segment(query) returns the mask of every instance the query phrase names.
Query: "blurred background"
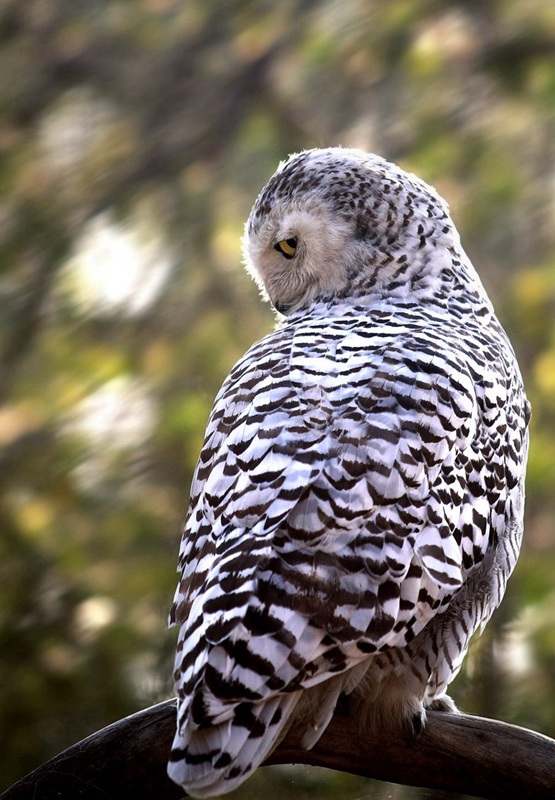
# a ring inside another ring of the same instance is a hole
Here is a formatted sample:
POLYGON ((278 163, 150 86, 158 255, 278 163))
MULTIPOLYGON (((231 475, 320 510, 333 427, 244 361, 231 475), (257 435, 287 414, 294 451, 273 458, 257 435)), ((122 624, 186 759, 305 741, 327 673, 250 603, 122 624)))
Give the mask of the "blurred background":
MULTIPOLYGON (((429 181, 447 198, 464 242, 514 343, 533 406, 525 545, 503 606, 472 650, 452 692, 462 709, 520 724, 555 736, 555 124, 555 6, 551 0, 387 0, 131 0, 2 0, 0 7, 0 569, 0 789, 72 743, 116 719, 170 695, 174 633, 165 629, 173 593, 178 542, 191 478, 213 397, 232 364, 252 342, 273 328, 275 318, 240 265, 240 235, 254 198, 282 158, 305 147, 341 144, 379 152, 429 181)), ((425 793, 318 770, 277 768, 260 771, 236 796, 375 798, 433 797, 425 793)))

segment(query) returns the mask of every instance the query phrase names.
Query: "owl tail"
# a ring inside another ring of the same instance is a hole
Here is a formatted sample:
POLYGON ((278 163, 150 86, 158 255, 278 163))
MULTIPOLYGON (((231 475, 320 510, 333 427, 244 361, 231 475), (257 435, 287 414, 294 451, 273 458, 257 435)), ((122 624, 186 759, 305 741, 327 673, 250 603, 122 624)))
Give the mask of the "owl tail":
POLYGON ((295 692, 290 694, 274 696, 261 703, 242 703, 236 706, 232 718, 215 726, 200 728, 186 725, 175 735, 168 766, 168 775, 175 782, 183 787, 187 794, 197 798, 210 797, 232 791, 256 769, 273 749, 288 726, 291 716, 302 692, 295 692))
POLYGON ((233 790, 248 778, 274 749, 292 724, 303 728, 302 745, 305 749, 312 749, 326 729, 334 713, 340 693, 350 694, 359 683, 368 667, 367 663, 362 663, 349 670, 301 691, 271 697, 262 702, 254 703, 243 702, 235 707, 229 719, 208 727, 193 727, 188 720, 179 728, 174 740, 168 766, 168 774, 173 781, 182 786, 189 795, 200 798, 223 794, 233 790))

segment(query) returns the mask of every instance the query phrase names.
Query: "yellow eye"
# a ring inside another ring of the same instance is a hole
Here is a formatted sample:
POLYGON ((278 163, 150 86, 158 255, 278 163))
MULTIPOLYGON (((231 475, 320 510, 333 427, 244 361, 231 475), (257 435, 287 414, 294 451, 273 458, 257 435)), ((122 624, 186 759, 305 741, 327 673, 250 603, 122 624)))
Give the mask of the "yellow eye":
POLYGON ((281 253, 286 258, 291 260, 294 256, 296 251, 297 243, 297 238, 289 238, 285 240, 282 240, 275 244, 274 249, 281 253))

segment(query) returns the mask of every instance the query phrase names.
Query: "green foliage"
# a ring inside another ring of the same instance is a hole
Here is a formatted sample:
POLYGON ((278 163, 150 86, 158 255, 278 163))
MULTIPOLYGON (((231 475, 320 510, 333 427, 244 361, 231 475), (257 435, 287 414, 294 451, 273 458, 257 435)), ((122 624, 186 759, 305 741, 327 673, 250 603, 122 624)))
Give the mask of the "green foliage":
MULTIPOLYGON (((555 733, 555 629, 550 618, 555 564, 555 245, 553 230, 555 28, 549 1, 495 3, 332 0, 245 1, 109 0, 69 3, 59 0, 5 0, 0 11, 1 122, 0 129, 0 419, 0 781, 6 785, 64 747, 113 720, 171 692, 173 634, 164 627, 172 597, 178 541, 191 478, 212 399, 233 362, 273 325, 272 314, 240 267, 239 239, 252 201, 281 158, 300 148, 339 143, 381 152, 434 183, 449 200, 464 241, 514 341, 534 407, 525 549, 504 605, 474 650, 454 690, 464 707, 555 733)), ((360 794, 363 786, 353 778, 272 771, 252 779, 299 797, 360 794)), ((390 787, 391 797, 412 796, 390 787)))

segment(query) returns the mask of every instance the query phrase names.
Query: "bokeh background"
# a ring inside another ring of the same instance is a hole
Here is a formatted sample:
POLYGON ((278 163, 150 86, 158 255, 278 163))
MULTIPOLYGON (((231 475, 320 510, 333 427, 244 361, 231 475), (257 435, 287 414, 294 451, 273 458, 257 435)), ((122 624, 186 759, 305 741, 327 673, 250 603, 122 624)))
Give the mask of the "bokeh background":
MULTIPOLYGON (((341 144, 379 152, 432 183, 447 198, 465 244, 514 343, 533 405, 526 533, 523 554, 502 607, 473 649, 452 692, 463 709, 521 724, 555 736, 555 7, 552 0, 387 0, 2 0, 0 7, 0 597, 0 789, 75 741, 120 717, 170 695, 174 636, 165 626, 174 588, 176 555, 189 484, 212 399, 233 362, 276 322, 239 264, 241 227, 259 190, 283 157, 305 147, 341 144)), ((316 770, 284 768, 260 771, 238 796, 413 798, 433 795, 316 770)))

